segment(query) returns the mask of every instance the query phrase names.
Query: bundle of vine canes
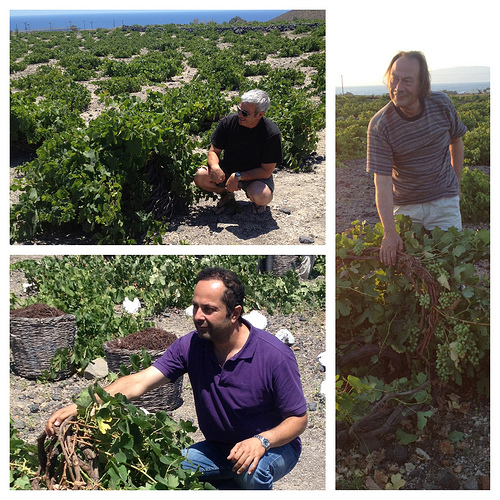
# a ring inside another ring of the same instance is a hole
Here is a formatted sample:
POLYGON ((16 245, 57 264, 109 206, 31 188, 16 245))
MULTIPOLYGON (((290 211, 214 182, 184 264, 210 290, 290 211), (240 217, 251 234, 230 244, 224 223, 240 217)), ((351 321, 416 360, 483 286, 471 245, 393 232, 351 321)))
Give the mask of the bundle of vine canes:
POLYGON ((149 161, 145 168, 148 179, 148 183, 153 187, 149 200, 146 205, 145 210, 148 213, 152 213, 156 220, 166 219, 168 220, 184 207, 185 202, 172 188, 170 179, 166 178, 164 172, 165 168, 162 164, 160 158, 155 157, 149 161))
MULTIPOLYGON (((438 320, 437 306, 440 293, 439 285, 435 279, 423 265, 419 259, 409 254, 398 251, 396 267, 409 279, 418 295, 423 295, 423 288, 429 294, 430 302, 430 307, 421 306, 420 331, 425 333, 423 339, 418 348, 418 355, 422 356, 426 350, 434 333, 435 326, 438 320)), ((403 419, 404 412, 406 407, 400 404, 395 408, 388 407, 384 408, 385 402, 389 399, 408 396, 425 388, 431 383, 427 379, 420 387, 406 392, 387 394, 371 408, 369 413, 352 424, 348 430, 348 434, 351 438, 356 435, 361 436, 365 439, 376 436, 386 434, 403 419)), ((346 261, 363 260, 379 260, 378 255, 380 247, 364 249, 362 255, 349 255, 342 259, 337 258, 337 267, 342 267, 346 261)), ((423 403, 413 407, 413 411, 416 412, 423 408, 423 403)))
MULTIPOLYGON (((406 253, 397 251, 397 261, 395 266, 410 280, 416 293, 420 296, 424 294, 423 290, 426 290, 430 300, 430 307, 421 306, 420 331, 424 333, 423 339, 417 350, 418 355, 423 355, 427 348, 434 333, 436 324, 438 320, 438 312, 437 307, 440 294, 440 287, 437 281, 432 275, 422 264, 420 260, 416 257, 406 253), (422 282, 424 286, 419 286, 422 282)), ((373 247, 371 248, 366 248, 361 255, 349 255, 341 259, 337 258, 337 266, 340 267, 347 261, 360 260, 379 260, 378 255, 380 247, 373 247)))
POLYGON ((98 457, 92 448, 92 444, 88 439, 85 431, 75 417, 70 417, 62 422, 59 427, 54 427, 55 435, 49 438, 44 430, 38 439, 38 456, 40 465, 37 473, 32 482, 32 490, 40 490, 43 482, 48 490, 88 490, 99 489, 98 457))

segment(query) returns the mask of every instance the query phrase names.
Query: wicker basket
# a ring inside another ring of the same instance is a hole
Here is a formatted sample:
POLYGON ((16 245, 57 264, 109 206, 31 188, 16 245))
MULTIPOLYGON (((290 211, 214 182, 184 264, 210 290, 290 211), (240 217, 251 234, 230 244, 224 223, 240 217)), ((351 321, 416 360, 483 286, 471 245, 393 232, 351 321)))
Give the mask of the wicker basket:
MULTIPOLYGON (((50 371, 50 362, 58 348, 62 349, 66 348, 73 349, 75 337, 77 330, 75 316, 70 314, 65 314, 61 316, 42 318, 10 317, 10 344, 12 356, 12 366, 15 373, 25 378, 35 379, 41 375, 43 371, 50 371)), ((60 380, 70 377, 73 372, 73 365, 56 373, 56 379, 60 380)))
MULTIPOLYGON (((180 407, 183 403, 181 396, 182 391, 183 377, 181 376, 174 382, 168 383, 154 389, 141 396, 140 398, 133 401, 134 405, 141 407, 150 412, 165 411, 172 411, 180 407)), ((133 354, 140 354, 140 351, 114 347, 108 341, 103 345, 109 370, 119 374, 121 363, 131 368, 130 357, 133 354)), ((164 354, 164 351, 145 350, 150 355, 152 363, 164 354)))

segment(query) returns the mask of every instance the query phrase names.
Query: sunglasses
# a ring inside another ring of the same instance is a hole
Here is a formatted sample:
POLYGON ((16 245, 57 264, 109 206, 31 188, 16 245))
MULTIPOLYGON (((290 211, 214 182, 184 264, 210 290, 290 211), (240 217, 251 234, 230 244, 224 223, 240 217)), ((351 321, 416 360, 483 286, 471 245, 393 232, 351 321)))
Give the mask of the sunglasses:
MULTIPOLYGON (((237 106, 237 111, 243 115, 243 117, 247 117, 251 114, 249 112, 244 110, 238 105, 237 106)), ((255 115, 258 113, 253 114, 255 115)))

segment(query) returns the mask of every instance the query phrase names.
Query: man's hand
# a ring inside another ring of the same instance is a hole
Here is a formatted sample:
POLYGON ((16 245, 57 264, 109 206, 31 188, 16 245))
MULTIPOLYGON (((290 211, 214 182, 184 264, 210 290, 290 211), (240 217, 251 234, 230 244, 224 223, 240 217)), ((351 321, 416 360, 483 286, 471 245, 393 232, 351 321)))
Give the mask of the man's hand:
POLYGON ((382 242, 380 249, 380 260, 386 265, 395 265, 397 261, 397 251, 403 251, 403 242, 399 234, 395 231, 385 233, 382 242))
POLYGON ((224 172, 219 165, 214 165, 210 167, 209 168, 209 175, 211 180, 217 184, 224 182, 225 178, 225 176, 224 172))
POLYGON ((234 173, 232 173, 226 182, 226 187, 227 191, 231 193, 240 190, 239 184, 239 180, 238 179, 234 173))
POLYGON ((47 436, 51 436, 55 434, 54 426, 59 427, 63 421, 72 416, 77 415, 77 404, 71 404, 58 410, 51 415, 46 423, 45 427, 45 431, 47 436))
POLYGON ((252 437, 236 444, 232 449, 227 459, 235 463, 232 470, 238 474, 243 474, 248 468, 248 474, 252 474, 255 470, 261 457, 265 454, 265 449, 262 445, 261 441, 258 438, 252 437))

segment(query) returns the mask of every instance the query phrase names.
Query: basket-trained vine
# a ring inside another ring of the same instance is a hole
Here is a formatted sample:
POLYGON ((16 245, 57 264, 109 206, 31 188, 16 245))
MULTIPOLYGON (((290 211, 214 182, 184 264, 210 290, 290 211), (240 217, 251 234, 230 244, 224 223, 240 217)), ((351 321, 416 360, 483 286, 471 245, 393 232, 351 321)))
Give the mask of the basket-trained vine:
POLYGON ((285 167, 295 170, 307 169, 305 159, 313 153, 318 141, 318 133, 325 125, 325 33, 323 25, 304 25, 300 39, 293 40, 277 30, 265 33, 257 31, 227 32, 208 26, 184 30, 174 26, 146 29, 142 35, 132 29, 61 33, 12 33, 11 38, 11 147, 13 151, 31 152, 36 158, 20 167, 20 177, 12 186, 21 196, 11 210, 11 241, 30 240, 62 229, 69 233, 79 233, 95 242, 106 244, 148 242, 158 243, 172 216, 205 196, 192 183, 194 174, 206 158, 199 152, 208 148, 210 132, 220 119, 234 109, 230 91, 241 93, 254 86, 269 90, 273 106, 268 115, 282 130, 285 167), (317 69, 307 87, 300 68, 285 72, 271 69, 265 58, 309 54, 304 63, 317 69), (104 105, 104 112, 86 124, 81 117, 92 97, 88 89, 91 84, 97 88, 96 95, 104 105), (197 69, 193 79, 176 88, 169 85, 173 77, 181 74, 186 63, 197 69), (16 73, 35 61, 41 64, 34 74, 20 78, 16 73), (152 88, 144 102, 131 94, 152 88), (264 80, 256 83, 255 76, 264 80))
POLYGON ((110 396, 106 391, 96 384, 81 393, 75 400, 78 410, 78 415, 64 421, 56 430, 56 434, 50 438, 43 432, 38 439, 38 451, 39 467, 31 482, 31 489, 66 490, 127 490, 202 489, 209 488, 197 479, 198 475, 195 471, 182 469, 181 464, 185 459, 181 451, 194 442, 188 434, 196 430, 191 422, 181 420, 177 423, 163 411, 148 415, 132 404, 121 394, 110 396))
POLYGON ((416 367, 436 374, 442 380, 461 384, 465 378, 474 379, 482 390, 486 389, 489 379, 489 280, 487 272, 479 273, 474 266, 481 262, 489 262, 489 230, 459 232, 453 228, 446 232, 437 228, 428 234, 418 225, 413 226, 407 217, 398 217, 399 230, 404 240, 405 252, 399 255, 397 266, 384 267, 379 260, 378 251, 384 231, 378 223, 374 228, 358 222, 349 230, 337 236, 337 275, 336 290, 337 324, 336 328, 340 359, 356 346, 375 344, 380 352, 389 349, 402 356, 406 370, 416 367))

